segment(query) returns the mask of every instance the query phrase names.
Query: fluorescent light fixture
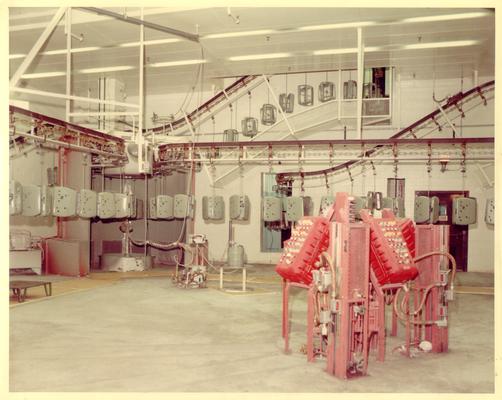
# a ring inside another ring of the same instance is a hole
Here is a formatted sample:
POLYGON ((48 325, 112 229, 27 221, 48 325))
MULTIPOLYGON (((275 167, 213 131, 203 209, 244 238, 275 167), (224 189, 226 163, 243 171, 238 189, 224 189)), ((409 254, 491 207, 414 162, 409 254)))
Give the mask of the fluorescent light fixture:
MULTIPOLYGON (((71 49, 70 52, 73 53, 87 52, 94 51, 101 49, 103 47, 93 46, 92 47, 74 48, 71 49)), ((62 55, 67 54, 67 50, 65 49, 60 49, 58 50, 53 50, 42 52, 41 51, 40 55, 62 55)))
POLYGON ((407 50, 420 49, 441 48, 454 47, 470 46, 478 44, 480 42, 477 40, 463 40, 461 41, 453 41, 439 42, 421 43, 405 45, 397 49, 403 49, 407 50))
POLYGON ((89 73, 87 74, 96 73, 109 72, 122 71, 131 70, 136 68, 132 66, 115 66, 113 67, 92 68, 84 69, 82 69, 77 72, 82 73, 89 73))
POLYGON ((445 21, 449 20, 468 19, 483 17, 490 14, 487 12, 472 12, 470 13, 462 13, 441 15, 414 17, 406 18, 398 21, 398 23, 407 23, 428 22, 445 21))
MULTIPOLYGON (((327 55, 348 54, 357 53, 357 48, 339 48, 337 49, 328 49, 314 50, 312 54, 315 55, 327 55)), ((383 47, 379 46, 370 46, 364 48, 364 52, 370 52, 379 51, 383 50, 383 47)))
POLYGON ((334 24, 315 25, 307 26, 303 26, 296 29, 299 31, 307 31, 328 30, 348 28, 353 28, 369 26, 377 24, 377 22, 373 21, 361 21, 359 22, 340 23, 334 24))
POLYGON ((276 33, 280 32, 279 31, 271 29, 264 29, 264 30, 242 31, 222 33, 212 34, 206 35, 201 38, 204 39, 216 39, 221 38, 242 37, 247 36, 266 35, 276 33))
MULTIPOLYGON (((164 39, 152 40, 144 41, 144 45, 151 45, 166 44, 170 43, 181 42, 181 39, 173 38, 167 38, 169 39, 164 39)), ((136 42, 131 42, 119 44, 118 47, 135 47, 140 46, 140 42, 138 41, 136 42)))
POLYGON ((10 56, 9 54, 9 59, 17 59, 26 57, 26 54, 11 54, 10 56))
POLYGON ((261 54, 249 55, 239 56, 229 57, 228 60, 231 61, 238 61, 255 60, 268 59, 281 58, 290 57, 294 55, 291 53, 268 53, 266 54, 261 54))
POLYGON ((53 72, 38 73, 24 74, 22 75, 22 79, 31 79, 44 78, 55 77, 64 76, 67 74, 63 71, 55 71, 53 72))
POLYGON ((163 62, 151 63, 146 66, 153 67, 167 67, 178 66, 189 65, 206 63, 208 61, 204 59, 195 59, 193 60, 183 60, 177 61, 163 62))

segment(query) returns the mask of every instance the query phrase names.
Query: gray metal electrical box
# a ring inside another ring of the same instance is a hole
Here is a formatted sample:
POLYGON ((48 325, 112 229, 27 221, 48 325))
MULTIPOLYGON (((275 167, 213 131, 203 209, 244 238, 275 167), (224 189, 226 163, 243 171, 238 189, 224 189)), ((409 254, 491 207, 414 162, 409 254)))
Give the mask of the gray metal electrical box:
POLYGON ((66 187, 58 186, 53 187, 53 210, 52 215, 60 217, 70 217, 76 215, 76 191, 72 189, 66 187))
POLYGON ((326 196, 322 196, 320 202, 320 215, 323 215, 326 210, 335 202, 335 197, 332 195, 324 195, 326 196))
POLYGON ((21 184, 16 181, 10 181, 9 190, 9 214, 12 215, 20 214, 22 211, 22 200, 23 202, 22 191, 23 189, 21 184))
POLYGON ((272 196, 266 196, 262 198, 262 211, 263 221, 268 222, 280 221, 282 213, 282 199, 278 197, 272 196))
POLYGON ((394 199, 390 197, 383 197, 382 200, 382 209, 386 208, 389 209, 393 210, 394 206, 394 199))
POLYGON ((129 201, 128 203, 129 198, 128 198, 127 194, 121 193, 114 193, 115 211, 115 218, 125 218, 129 216, 129 201))
POLYGON ((303 207, 304 209, 303 214, 306 216, 311 216, 313 215, 314 205, 312 198, 309 196, 302 196, 303 200, 303 207))
POLYGON ((430 215, 430 198, 426 196, 416 196, 414 206, 414 221, 418 223, 425 223, 429 221, 430 215))
POLYGON ((224 219, 224 200, 222 196, 203 196, 202 203, 202 212, 204 220, 220 220, 224 219))
POLYGON ((149 219, 157 219, 157 212, 156 197, 152 197, 148 199, 149 211, 149 219))
POLYGON ((107 219, 114 218, 115 214, 115 204, 114 193, 106 192, 99 192, 97 198, 97 214, 99 218, 103 219, 107 219))
POLYGON ((174 196, 174 217, 180 219, 187 217, 191 218, 193 217, 194 201, 192 197, 184 194, 178 194, 174 196))
POLYGON ((493 199, 488 199, 486 200, 485 213, 485 222, 488 224, 494 224, 495 222, 495 200, 493 199))
POLYGON ((477 217, 477 202, 475 198, 462 197, 458 197, 453 200, 452 213, 452 223, 459 225, 467 225, 476 223, 477 217))
POLYGON ((39 215, 41 210, 41 190, 39 186, 33 185, 27 185, 22 187, 22 215, 30 217, 39 215))
POLYGON ((77 195, 77 215, 82 218, 93 218, 97 216, 97 193, 94 191, 86 189, 81 189, 77 195))
POLYGON ((170 219, 174 218, 173 209, 173 197, 168 195, 158 195, 156 201, 156 217, 159 219, 170 219))
POLYGON ((285 202, 286 220, 290 222, 295 222, 301 219, 304 215, 304 197, 286 197, 285 202))
POLYGON ((430 198, 430 216, 429 223, 434 224, 438 222, 439 218, 439 198, 436 196, 434 196, 430 198))
POLYGON ((45 185, 41 187, 41 210, 40 215, 43 216, 50 216, 52 213, 52 188, 45 185))
POLYGON ((244 195, 231 195, 229 202, 229 211, 230 219, 235 220, 248 220, 250 212, 250 202, 248 196, 244 195))

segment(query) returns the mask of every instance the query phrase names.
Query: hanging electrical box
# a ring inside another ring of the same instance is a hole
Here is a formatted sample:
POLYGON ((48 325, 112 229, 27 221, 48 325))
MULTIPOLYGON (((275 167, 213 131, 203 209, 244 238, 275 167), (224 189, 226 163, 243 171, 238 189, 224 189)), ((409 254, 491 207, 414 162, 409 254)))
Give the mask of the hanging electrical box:
POLYGON ((429 223, 434 224, 438 222, 439 218, 439 198, 436 196, 432 196, 430 202, 430 218, 429 223))
POLYGON ((188 218, 193 218, 194 206, 195 206, 193 197, 183 194, 178 194, 174 196, 174 217, 179 219, 188 218))
POLYGON ((414 221, 418 223, 423 223, 428 222, 430 214, 430 201, 429 197, 425 196, 415 196, 414 213, 414 221))
POLYGON ((467 225, 476 223, 477 219, 477 202, 475 198, 462 197, 458 197, 453 200, 452 207, 452 223, 458 225, 467 225))
POLYGON ((357 97, 357 82, 353 80, 349 80, 345 82, 344 81, 343 90, 343 94, 344 99, 356 99, 357 97))
POLYGON ((66 187, 58 186, 53 187, 53 208, 52 215, 60 217, 70 217, 76 215, 76 191, 72 189, 66 187))
POLYGON ((238 131, 235 129, 227 129, 223 131, 223 141, 226 142, 234 142, 238 141, 238 131))
POLYGON ((52 188, 45 185, 41 187, 41 210, 40 215, 43 216, 50 216, 52 213, 52 188))
POLYGON ((282 216, 282 199, 278 197, 270 196, 265 196, 262 200, 262 213, 263 221, 268 222, 280 221, 282 216))
POLYGON ((152 197, 148 199, 149 211, 149 219, 153 219, 151 220, 157 219, 157 210, 156 197, 152 197))
POLYGON ((231 195, 229 202, 229 213, 230 219, 235 220, 248 220, 250 212, 250 202, 248 196, 244 195, 231 195))
POLYGON ((99 192, 97 198, 97 214, 99 218, 103 219, 107 219, 114 218, 115 214, 115 204, 114 193, 106 192, 99 192))
POLYGON ((282 110, 286 113, 293 113, 294 109, 294 94, 292 93, 281 93, 279 96, 279 103, 282 110))
POLYGON ((115 213, 115 218, 124 218, 129 217, 129 210, 130 208, 128 203, 129 199, 127 195, 123 193, 114 193, 115 213))
POLYGON ((22 187, 22 215, 25 216, 31 217, 39 215, 41 211, 41 190, 39 186, 33 185, 27 185, 22 187))
POLYGON ((262 108, 260 110, 261 119, 261 123, 264 125, 272 125, 276 122, 277 114, 277 110, 275 106, 271 104, 263 104, 262 108))
POLYGON ((493 199, 488 199, 486 200, 485 213, 485 222, 488 224, 494 224, 495 220, 495 200, 493 199))
POLYGON ((283 200, 285 200, 285 204, 286 220, 289 222, 296 222, 300 220, 300 219, 304 217, 304 197, 291 197, 287 197, 283 200))
POLYGON ((22 213, 22 203, 23 199, 22 192, 23 189, 21 183, 11 180, 9 187, 9 211, 10 215, 14 215, 22 213))
POLYGON ((326 102, 332 100, 336 98, 335 89, 335 85, 333 82, 325 81, 324 81, 319 84, 318 91, 318 98, 320 102, 326 102))
POLYGON ((156 217, 159 219, 171 219, 174 217, 173 210, 173 197, 168 195, 158 195, 156 199, 156 217))
POLYGON ((202 203, 202 212, 204 220, 220 220, 224 219, 224 200, 222 196, 203 196, 202 203))
POLYGON ((387 197, 394 198, 400 198, 404 199, 405 195, 405 179, 403 178, 387 178, 387 197))
POLYGON ((375 83, 367 83, 363 85, 363 98, 374 98, 378 97, 377 91, 377 87, 375 83))
POLYGON ((129 218, 134 219, 136 219, 138 215, 138 211, 137 213, 138 207, 138 199, 132 194, 128 194, 128 199, 129 197, 128 204, 129 208, 128 212, 129 218))
POLYGON ((324 215, 324 214, 330 207, 335 201, 335 197, 332 195, 324 195, 326 196, 322 196, 320 202, 320 206, 319 215, 324 215))
POLYGON ((256 118, 252 117, 247 117, 242 120, 241 124, 242 130, 242 134, 247 137, 254 137, 258 132, 258 121, 256 118))
POLYGON ((310 85, 305 84, 303 85, 299 85, 298 88, 298 104, 304 106, 312 106, 313 104, 313 94, 314 90, 312 86, 310 85))
POLYGON ((81 189, 77 195, 77 215, 82 218, 93 218, 97 216, 97 193, 94 191, 86 189, 81 189))

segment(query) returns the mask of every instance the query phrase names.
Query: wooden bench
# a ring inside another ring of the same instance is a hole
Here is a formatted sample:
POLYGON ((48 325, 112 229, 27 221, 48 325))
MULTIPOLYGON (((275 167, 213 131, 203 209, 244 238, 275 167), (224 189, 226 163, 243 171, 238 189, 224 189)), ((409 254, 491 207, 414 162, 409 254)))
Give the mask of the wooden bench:
POLYGON ((13 280, 15 281, 10 281, 9 288, 13 291, 13 295, 17 297, 18 302, 24 302, 26 296, 26 292, 28 288, 40 286, 44 286, 46 296, 52 296, 52 287, 51 282, 43 281, 35 281, 13 280))

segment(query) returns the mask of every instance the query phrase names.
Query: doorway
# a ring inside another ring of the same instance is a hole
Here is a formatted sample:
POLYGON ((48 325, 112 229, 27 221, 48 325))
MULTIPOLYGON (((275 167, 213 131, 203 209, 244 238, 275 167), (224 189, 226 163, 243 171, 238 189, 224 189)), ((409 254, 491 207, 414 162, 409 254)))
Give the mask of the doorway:
POLYGON ((465 272, 467 271, 468 250, 468 225, 455 225, 451 223, 452 219, 452 204, 454 199, 458 197, 469 197, 469 191, 415 191, 415 196, 437 196, 439 200, 439 219, 437 224, 448 225, 450 226, 449 242, 449 253, 455 258, 457 265, 457 270, 465 272))

